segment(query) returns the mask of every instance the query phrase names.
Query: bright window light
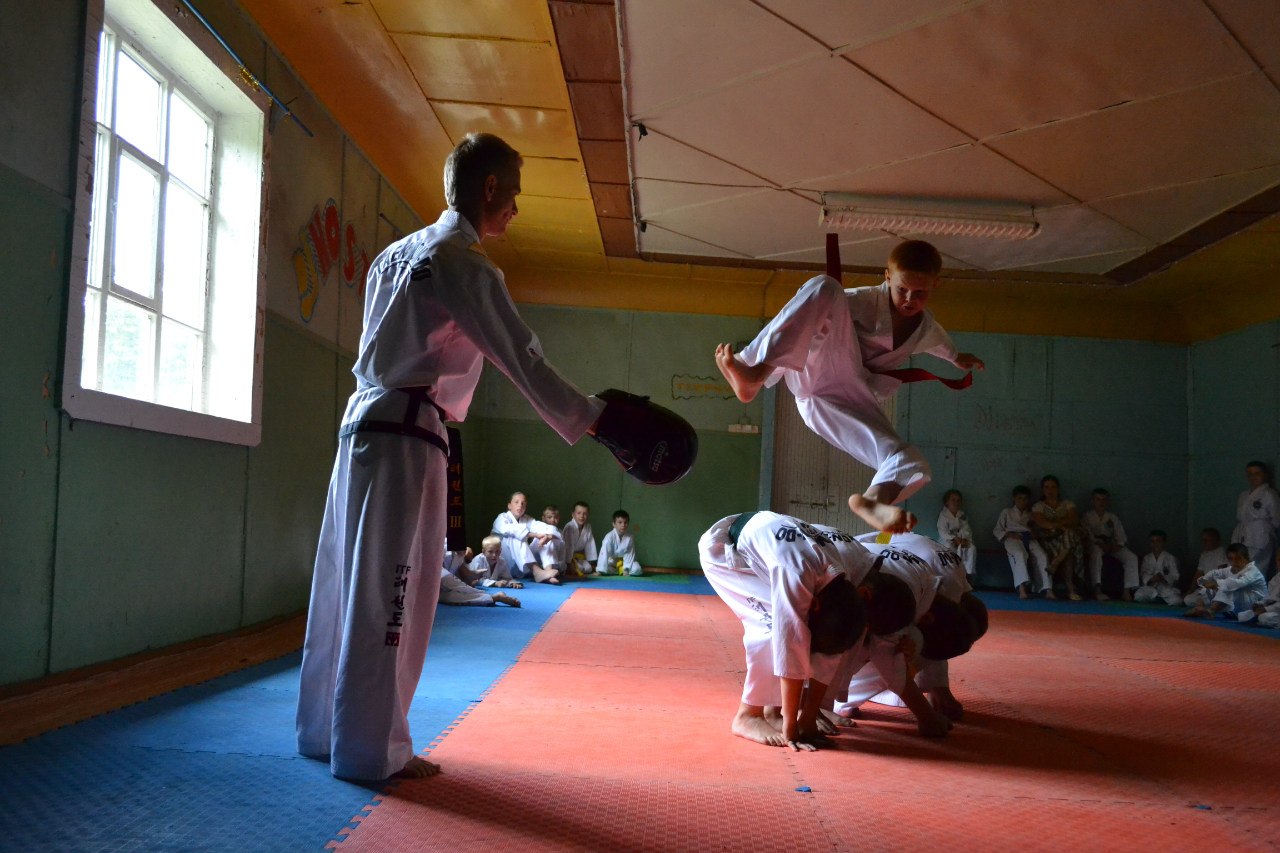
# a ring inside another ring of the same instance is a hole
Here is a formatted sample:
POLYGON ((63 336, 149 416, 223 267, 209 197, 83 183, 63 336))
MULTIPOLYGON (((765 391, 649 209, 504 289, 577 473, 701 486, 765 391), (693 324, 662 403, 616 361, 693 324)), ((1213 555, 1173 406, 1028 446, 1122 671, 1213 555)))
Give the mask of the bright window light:
POLYGON ((262 275, 258 257, 262 212, 264 108, 208 58, 209 47, 192 43, 151 0, 106 0, 98 56, 89 71, 96 95, 81 130, 93 157, 93 182, 77 197, 77 260, 83 259, 83 278, 73 279, 62 406, 74 417, 243 444, 255 444, 260 436, 262 275))

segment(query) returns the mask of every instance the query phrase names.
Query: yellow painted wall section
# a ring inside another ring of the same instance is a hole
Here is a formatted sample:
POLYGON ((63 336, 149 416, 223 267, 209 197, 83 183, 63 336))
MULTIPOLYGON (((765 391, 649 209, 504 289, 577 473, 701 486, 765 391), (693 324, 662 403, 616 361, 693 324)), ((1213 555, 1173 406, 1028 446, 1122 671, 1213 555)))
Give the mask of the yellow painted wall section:
MULTIPOLYGON (((774 316, 812 273, 801 271, 772 271, 609 260, 609 272, 520 268, 506 270, 509 291, 518 303, 764 318, 774 316)), ((1191 340, 1186 319, 1168 303, 1149 299, 1134 289, 961 279, 944 281, 929 305, 945 328, 956 331, 1140 340, 1185 344, 1191 340)), ((845 274, 845 286, 878 285, 880 276, 845 274)))

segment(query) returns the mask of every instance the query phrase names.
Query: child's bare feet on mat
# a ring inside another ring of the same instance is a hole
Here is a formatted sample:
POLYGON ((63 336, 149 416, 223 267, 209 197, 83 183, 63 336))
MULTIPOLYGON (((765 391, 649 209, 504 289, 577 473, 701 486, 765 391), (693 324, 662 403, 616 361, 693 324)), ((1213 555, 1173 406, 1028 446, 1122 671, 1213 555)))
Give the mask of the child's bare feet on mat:
POLYGON ((736 397, 743 403, 751 402, 758 394, 769 371, 767 365, 748 367, 735 359, 732 344, 723 343, 716 346, 715 358, 717 367, 733 389, 736 397))
POLYGON ((786 746, 787 742, 782 733, 773 727, 763 715, 753 714, 743 707, 735 716, 731 725, 731 731, 736 735, 755 742, 772 746, 786 746))
POLYGON ((952 727, 952 722, 936 711, 930 714, 923 714, 917 722, 919 732, 923 737, 938 738, 945 737, 952 727))
POLYGON ((412 779, 430 777, 438 774, 442 771, 440 765, 430 762, 419 756, 413 756, 401 770, 394 774, 392 778, 403 779, 412 779))
POLYGON ((848 500, 849 508, 874 529, 894 533, 907 532, 914 528, 917 520, 913 514, 898 506, 873 500, 861 494, 852 494, 848 500))
POLYGON ((957 722, 961 721, 963 717, 963 705, 948 691, 934 690, 929 693, 930 703, 935 710, 950 721, 957 722))
POLYGON ((828 734, 835 734, 839 733, 839 729, 856 727, 856 721, 851 717, 846 717, 829 710, 821 709, 817 722, 821 730, 828 734), (824 729, 824 725, 830 726, 830 730, 824 729))
POLYGON ((499 592, 493 594, 492 597, 495 602, 505 604, 512 607, 519 608, 522 606, 520 600, 504 593, 499 592))

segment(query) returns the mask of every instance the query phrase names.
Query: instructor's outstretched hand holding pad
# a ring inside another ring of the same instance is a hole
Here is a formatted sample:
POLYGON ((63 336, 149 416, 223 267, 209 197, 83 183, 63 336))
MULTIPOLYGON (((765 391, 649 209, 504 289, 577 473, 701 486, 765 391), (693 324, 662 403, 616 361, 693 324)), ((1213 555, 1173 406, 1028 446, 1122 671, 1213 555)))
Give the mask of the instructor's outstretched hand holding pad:
POLYGON ((648 398, 616 389, 607 389, 594 396, 607 404, 595 425, 594 439, 610 450, 626 472, 643 483, 657 485, 675 482, 691 470, 697 455, 697 436, 690 424, 673 412, 652 402, 648 398))

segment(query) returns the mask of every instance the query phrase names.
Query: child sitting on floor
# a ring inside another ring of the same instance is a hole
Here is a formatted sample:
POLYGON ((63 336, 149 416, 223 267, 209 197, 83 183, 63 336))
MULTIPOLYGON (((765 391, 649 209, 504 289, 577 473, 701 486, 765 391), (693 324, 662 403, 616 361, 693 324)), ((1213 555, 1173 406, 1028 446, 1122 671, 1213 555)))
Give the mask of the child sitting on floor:
POLYGON ((598 556, 593 533, 589 521, 590 507, 585 501, 579 501, 574 504, 572 517, 562 530, 562 537, 565 543, 566 553, 566 573, 571 576, 583 576, 595 573, 595 566, 598 556))
POLYGON ((1055 597, 1050 580, 1045 570, 1048 564, 1048 558, 1042 546, 1034 539, 1030 530, 1030 491, 1025 485, 1017 485, 1012 491, 1012 506, 1003 509, 992 532, 1006 550, 1014 584, 1021 599, 1027 599, 1033 591, 1051 599, 1055 597))
POLYGON ((462 580, 470 586, 483 587, 507 587, 515 589, 523 588, 523 584, 513 579, 509 564, 502 554, 502 537, 491 534, 483 539, 481 553, 474 558, 466 568, 466 574, 459 573, 462 580))
POLYGON ((1163 530, 1153 530, 1150 534, 1150 541, 1151 552, 1143 557, 1140 570, 1142 585, 1133 592, 1133 601, 1148 603, 1160 598, 1171 607, 1183 604, 1184 598, 1178 587, 1180 575, 1177 560, 1170 552, 1165 551, 1166 535, 1163 530))
POLYGON ((493 606, 499 602, 518 609, 522 603, 516 598, 500 591, 492 594, 482 592, 466 582, 458 573, 469 574, 467 564, 473 557, 472 549, 468 547, 463 551, 445 551, 440 581, 439 604, 466 606, 493 606))
POLYGON ((629 533, 629 515, 625 510, 619 509, 612 514, 613 527, 601 542, 597 566, 597 572, 602 575, 609 574, 626 574, 634 577, 643 575, 643 571, 636 558, 634 536, 629 533))
POLYGON ((1204 617, 1226 612, 1238 616, 1246 611, 1253 612, 1254 605, 1263 603, 1268 588, 1260 569, 1249 559, 1249 549, 1242 543, 1232 543, 1226 550, 1229 567, 1216 570, 1198 582, 1205 592, 1198 603, 1183 615, 1190 617, 1204 617))
POLYGON ((976 568, 976 553, 971 526, 963 509, 963 495, 958 489, 948 489, 943 496, 943 506, 937 522, 938 540, 946 547, 952 550, 961 558, 965 574, 972 583, 976 568))

